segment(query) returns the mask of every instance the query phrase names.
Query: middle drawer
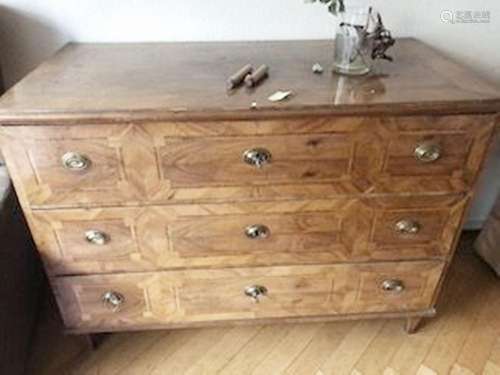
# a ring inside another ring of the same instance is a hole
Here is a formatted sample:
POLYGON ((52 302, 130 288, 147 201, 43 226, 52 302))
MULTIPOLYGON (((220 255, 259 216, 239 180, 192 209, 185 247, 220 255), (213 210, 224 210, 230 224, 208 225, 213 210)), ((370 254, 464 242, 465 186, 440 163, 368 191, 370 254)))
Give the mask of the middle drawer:
POLYGON ((31 222, 35 240, 51 275, 92 274, 112 272, 145 271, 183 268, 302 264, 314 264, 384 260, 402 260, 447 257, 466 202, 461 196, 449 196, 341 198, 329 200, 192 205, 153 206, 143 207, 34 211, 31 222))

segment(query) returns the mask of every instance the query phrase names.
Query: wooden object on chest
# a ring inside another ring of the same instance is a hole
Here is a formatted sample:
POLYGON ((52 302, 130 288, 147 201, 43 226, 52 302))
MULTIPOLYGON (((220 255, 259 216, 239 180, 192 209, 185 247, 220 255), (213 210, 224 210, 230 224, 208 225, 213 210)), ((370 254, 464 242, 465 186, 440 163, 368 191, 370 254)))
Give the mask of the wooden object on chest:
POLYGON ((435 305, 500 111, 500 92, 418 41, 402 38, 395 49, 396 63, 379 66, 373 75, 355 78, 312 74, 310 67, 318 61, 326 66, 330 58, 330 41, 295 42, 69 45, 9 92, 0 102, 1 143, 7 164, 53 287, 68 331, 77 333, 201 326, 211 324, 407 317, 407 330, 414 331, 421 317, 433 315, 435 305), (252 60, 270 65, 270 77, 255 90, 226 91, 225 81, 239 67, 252 60), (269 94, 287 87, 296 94, 282 103, 267 102, 269 94))

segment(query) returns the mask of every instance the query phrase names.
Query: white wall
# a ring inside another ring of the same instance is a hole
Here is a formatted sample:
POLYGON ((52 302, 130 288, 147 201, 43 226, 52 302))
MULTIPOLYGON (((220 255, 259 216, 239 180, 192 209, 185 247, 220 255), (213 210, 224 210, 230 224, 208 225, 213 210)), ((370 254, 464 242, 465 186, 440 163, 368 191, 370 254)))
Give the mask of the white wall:
MULTIPOLYGON (((500 85, 500 0, 419 0, 416 14, 421 23, 414 31, 415 36, 439 49, 451 57, 461 62, 490 80, 500 85), (438 16, 443 10, 488 10, 491 14, 491 22, 487 24, 455 24, 443 23, 438 16)), ((495 143, 495 147, 486 165, 486 171, 481 179, 480 186, 476 194, 475 201, 470 213, 467 225, 470 228, 477 228, 481 226, 491 209, 500 189, 500 136, 495 143)))
MULTIPOLYGON (((321 5, 305 5, 302 0, 187 0, 183 1, 165 0, 0 0, 0 58, 6 83, 10 86, 69 40, 94 42, 103 41, 157 41, 298 39, 330 38, 334 35, 334 21, 321 5)), ((496 0, 375 0, 370 2, 381 11, 389 28, 398 36, 415 36, 438 48, 448 55, 459 60, 487 78, 500 84, 500 2, 496 0), (448 24, 441 21, 442 10, 490 10, 491 24, 448 24)), ((494 172, 500 170, 500 146, 489 164, 489 172, 482 184, 481 192, 471 213, 470 222, 477 224, 484 220, 499 189, 500 179, 494 172)))
MULTIPOLYGON (((49 56, 68 40, 87 41, 172 41, 201 40, 244 40, 329 38, 334 36, 334 19, 318 4, 304 4, 302 0, 262 0, 258 1, 238 0, 188 0, 184 1, 164 0, 0 0, 0 40, 5 46, 0 47, 7 84, 16 81, 45 58, 49 56)), ((394 0, 379 1, 388 20, 399 35, 412 35, 414 18, 405 16, 406 11, 398 9, 394 0)))

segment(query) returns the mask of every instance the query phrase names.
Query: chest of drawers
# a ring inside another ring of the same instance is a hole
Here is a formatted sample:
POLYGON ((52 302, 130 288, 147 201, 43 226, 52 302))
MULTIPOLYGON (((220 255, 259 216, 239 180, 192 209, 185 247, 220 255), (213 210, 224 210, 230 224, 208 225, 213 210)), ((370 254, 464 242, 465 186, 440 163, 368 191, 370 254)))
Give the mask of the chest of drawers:
POLYGON ((166 328, 235 323, 405 317, 410 332, 422 317, 434 315, 434 308, 500 111, 500 92, 418 41, 404 38, 397 43, 395 64, 378 67, 375 74, 359 78, 313 75, 310 69, 314 62, 329 63, 328 41, 295 42, 90 45, 71 44, 13 88, 0 100, 1 149, 46 269, 68 331, 77 333, 166 328), (271 77, 255 90, 226 92, 224 79, 240 66, 257 59, 271 66, 271 77), (267 96, 279 89, 293 89, 294 97, 282 103, 267 102, 267 96))

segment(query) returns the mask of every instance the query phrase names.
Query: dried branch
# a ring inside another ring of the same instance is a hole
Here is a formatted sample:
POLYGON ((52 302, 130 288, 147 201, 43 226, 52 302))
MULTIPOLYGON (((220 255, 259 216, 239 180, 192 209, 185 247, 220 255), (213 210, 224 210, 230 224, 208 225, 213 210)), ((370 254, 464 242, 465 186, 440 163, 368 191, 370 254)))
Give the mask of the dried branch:
POLYGON ((342 27, 349 27, 355 30, 358 35, 358 39, 360 40, 359 46, 351 58, 352 62, 359 56, 363 56, 362 51, 371 50, 371 57, 373 60, 380 59, 384 59, 389 61, 393 61, 392 57, 386 54, 387 50, 393 46, 396 41, 392 36, 390 31, 385 28, 381 15, 376 12, 376 19, 374 19, 373 7, 370 7, 368 12, 367 25, 359 25, 342 22, 339 26, 342 27), (369 26, 372 22, 375 26, 371 32, 369 26))

